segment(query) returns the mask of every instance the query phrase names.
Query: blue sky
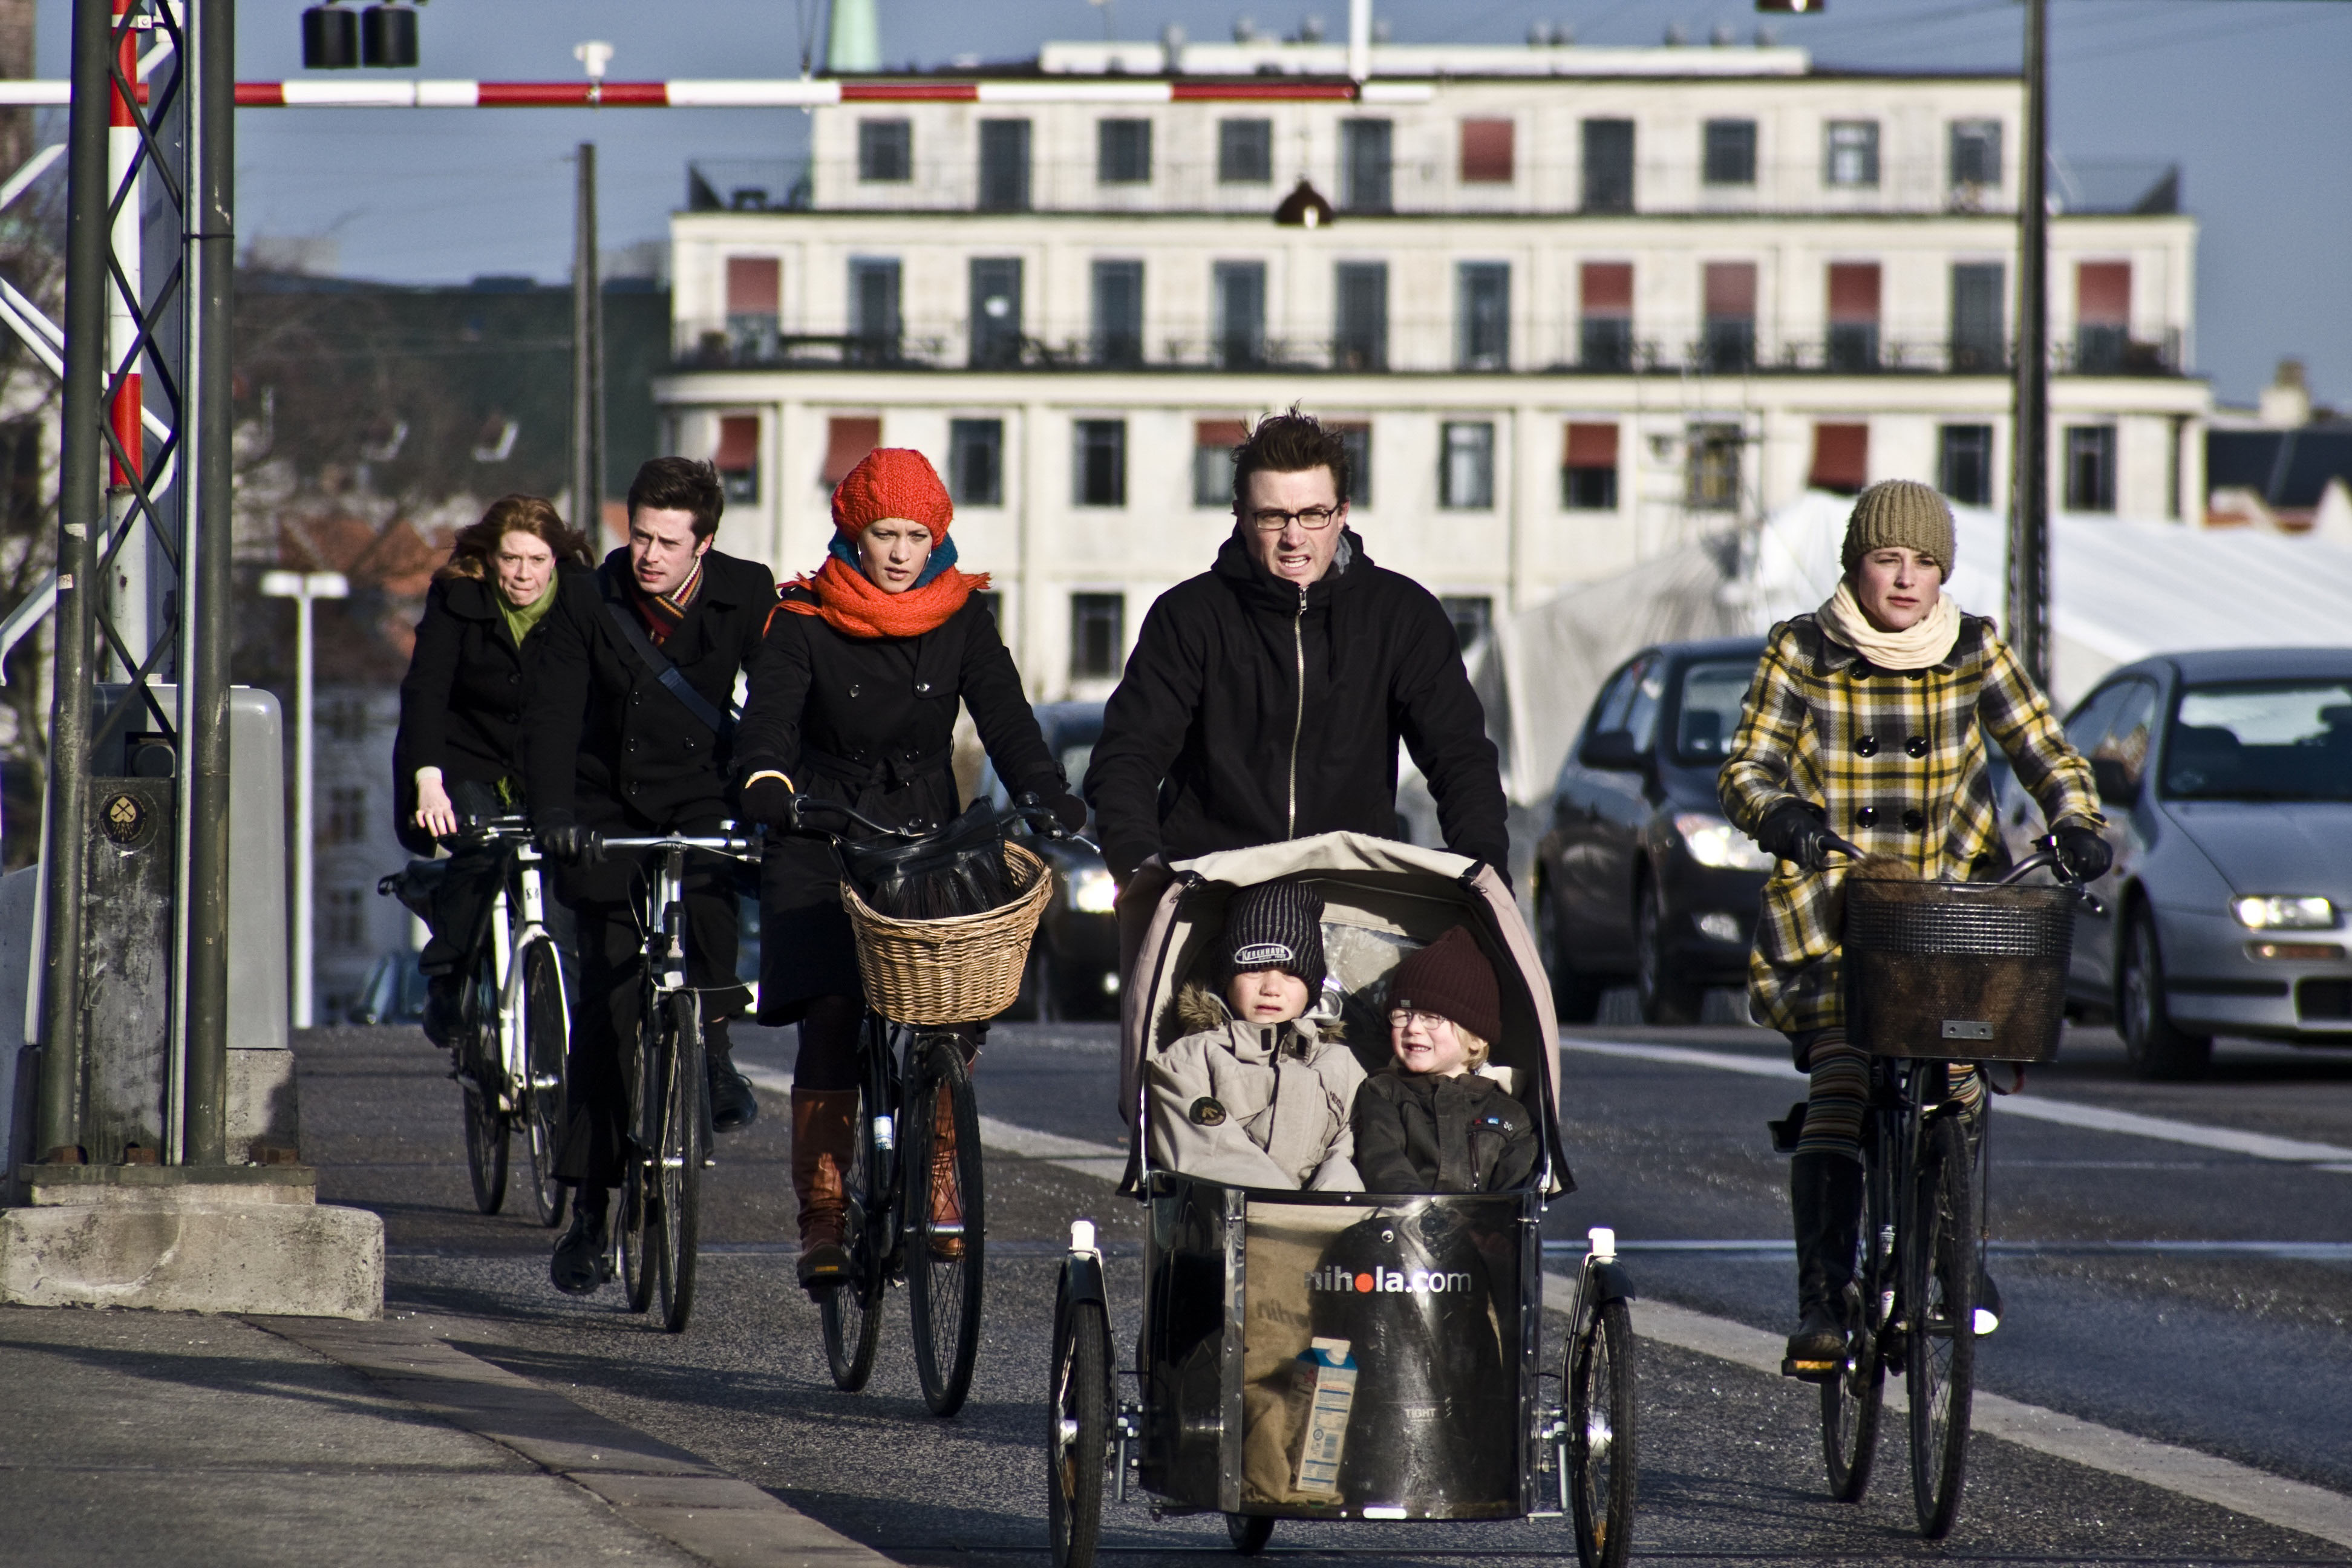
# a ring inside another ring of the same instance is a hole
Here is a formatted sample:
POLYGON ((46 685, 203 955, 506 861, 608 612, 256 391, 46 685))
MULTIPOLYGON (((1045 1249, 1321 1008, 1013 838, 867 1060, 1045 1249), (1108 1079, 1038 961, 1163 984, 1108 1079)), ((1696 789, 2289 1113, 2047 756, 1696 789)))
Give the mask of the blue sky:
MULTIPOLYGON (((2352 55, 2352 5, 2297 0, 2053 0, 2053 143, 2066 159, 2179 162, 2186 206, 2200 219, 2199 363, 2226 401, 2249 401, 2282 355, 2305 359, 2319 400, 2352 405, 2352 98, 2341 82, 2352 55)), ((341 271, 403 281, 459 280, 493 271, 561 279, 570 264, 570 151, 582 139, 599 142, 605 247, 662 236, 691 157, 786 157, 802 147, 806 120, 799 110, 613 110, 337 111, 242 110, 238 123, 241 233, 335 237, 341 271)), ((423 76, 577 80, 572 44, 593 37, 613 42, 615 79, 797 74, 800 19, 821 8, 815 0, 434 0, 422 11, 423 76)), ((1769 18, 1824 66, 2004 68, 2018 61, 2023 9, 2011 0, 1832 0, 1824 16, 1769 18)), ((1719 22, 1748 33, 1761 17, 1725 0, 1380 0, 1398 40, 1519 40, 1536 18, 1574 25, 1581 43, 1656 43, 1670 22, 1702 38, 1719 22)), ((935 65, 962 55, 1017 58, 1045 38, 1101 37, 1105 13, 1087 0, 878 0, 886 60, 935 65)), ((1347 0, 1116 0, 1110 21, 1121 37, 1151 37, 1171 21, 1197 38, 1225 36, 1239 14, 1286 33, 1309 13, 1343 26, 1347 0)), ((268 80, 299 73, 299 0, 246 0, 239 7, 239 76, 268 80)), ((41 75, 62 76, 69 0, 39 0, 41 75)))

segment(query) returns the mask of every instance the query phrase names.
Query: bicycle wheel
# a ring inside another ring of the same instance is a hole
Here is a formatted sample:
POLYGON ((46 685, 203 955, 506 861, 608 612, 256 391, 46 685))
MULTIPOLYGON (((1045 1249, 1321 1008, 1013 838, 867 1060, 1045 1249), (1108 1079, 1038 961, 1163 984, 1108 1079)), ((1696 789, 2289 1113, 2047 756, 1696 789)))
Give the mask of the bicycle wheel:
POLYGON ((919 1375, 928 1405, 938 1416, 952 1415, 965 1401, 977 1352, 982 1309, 984 1224, 982 1158, 975 1104, 960 1043, 953 1036, 927 1040, 907 1110, 904 1143, 908 1151, 905 1190, 908 1301, 919 1375), (952 1129, 952 1148, 941 1148, 939 1123, 943 1116, 952 1129))
POLYGON ((649 1310, 655 1291, 654 1237, 651 1234, 650 1205, 646 1192, 644 1163, 633 1157, 619 1192, 619 1212, 614 1218, 628 1311, 641 1314, 649 1310))
POLYGON ((1570 1489, 1577 1552, 1582 1568, 1621 1568, 1628 1560, 1637 1484, 1633 1342, 1628 1309, 1623 1301, 1608 1301, 1599 1306, 1591 1323, 1570 1346, 1568 1368, 1570 1489))
POLYGON ((1102 1308, 1095 1302, 1065 1303, 1057 1313, 1047 1435, 1049 1541, 1053 1568, 1087 1568, 1094 1560, 1099 1531, 1110 1411, 1107 1324, 1102 1308))
POLYGON ((698 1250, 698 1203, 703 1159, 703 1127, 707 1085, 698 995, 688 990, 667 998, 662 1047, 665 1081, 657 1158, 655 1164, 660 1229, 657 1276, 665 1329, 673 1334, 685 1330, 692 1310, 698 1250))
POLYGON ((1871 1320, 1875 1315, 1875 1274, 1866 1274, 1860 1310, 1864 1319, 1849 1336, 1846 1359, 1836 1374, 1822 1382, 1822 1415, 1825 1458, 1832 1494, 1839 1502, 1858 1503, 1865 1496, 1873 1471, 1887 1369, 1871 1320))
POLYGON ((869 1148, 873 1133, 866 1090, 861 1088, 850 1169, 845 1173, 845 1190, 850 1200, 845 1224, 845 1240, 852 1258, 849 1280, 823 1290, 819 1296, 821 1328, 831 1374, 839 1390, 856 1393, 866 1385, 877 1356, 885 1286, 874 1242, 867 1231, 867 1215, 884 1213, 887 1203, 870 1192, 877 1164, 869 1148))
POLYGON ((568 1190, 553 1174, 566 1113, 568 1014, 557 952, 550 942, 535 941, 521 954, 524 1044, 529 1082, 524 1104, 523 1127, 530 1171, 533 1208, 541 1226, 553 1228, 563 1221, 568 1190))
POLYGON ((464 1020, 464 1065, 460 1073, 468 1172, 478 1213, 497 1215, 503 1206, 509 1174, 509 1120, 499 1108, 498 1084, 501 1076, 497 1035, 499 1026, 497 992, 487 952, 466 998, 467 1016, 464 1020))
POLYGON ((636 1077, 629 1120, 633 1143, 627 1153, 618 1235, 628 1310, 637 1314, 648 1311, 655 1298, 662 1238, 659 1202, 646 1150, 658 1146, 658 1136, 650 1130, 646 1106, 659 1106, 662 1055, 651 994, 645 994, 641 1005, 638 1037, 633 1066, 636 1077))
POLYGON ((1931 1540, 1945 1537, 1956 1521, 1963 1483, 1971 1410, 1974 1348, 1975 1211, 1971 1164, 1959 1121, 1944 1116, 1926 1129, 1919 1147, 1916 1210, 1909 1243, 1903 1247, 1910 1331, 1906 1342, 1915 1505, 1923 1534, 1931 1540))

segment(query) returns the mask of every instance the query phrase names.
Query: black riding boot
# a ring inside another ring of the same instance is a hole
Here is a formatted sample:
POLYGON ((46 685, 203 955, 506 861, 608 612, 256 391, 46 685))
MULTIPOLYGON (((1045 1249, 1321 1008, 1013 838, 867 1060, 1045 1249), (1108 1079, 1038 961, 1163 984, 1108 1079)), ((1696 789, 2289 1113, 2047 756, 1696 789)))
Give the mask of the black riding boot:
POLYGON ((612 1188, 583 1183, 575 1188, 572 1223, 553 1251, 550 1274, 556 1288, 570 1295, 591 1294, 609 1279, 607 1219, 612 1188))
POLYGON ((1847 1330, 1845 1295, 1853 1277, 1862 1216, 1863 1173, 1860 1163, 1841 1154, 1811 1152, 1793 1155, 1790 1165, 1791 1203, 1797 1254, 1801 1322, 1787 1342, 1784 1373, 1800 1376, 1826 1373, 1843 1355, 1847 1330))
POLYGON ((705 1047, 712 1124, 715 1131, 727 1133, 751 1126, 756 1120, 759 1107, 753 1086, 732 1064, 727 1019, 713 1019, 705 1026, 705 1047))

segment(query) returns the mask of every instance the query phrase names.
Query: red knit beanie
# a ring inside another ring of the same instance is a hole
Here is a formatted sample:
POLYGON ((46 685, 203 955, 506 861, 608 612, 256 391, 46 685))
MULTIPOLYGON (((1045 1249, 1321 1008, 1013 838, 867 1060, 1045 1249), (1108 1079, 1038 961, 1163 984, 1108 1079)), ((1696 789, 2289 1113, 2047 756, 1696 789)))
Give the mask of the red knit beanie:
POLYGON ((946 535, 954 512, 951 499, 933 468, 920 453, 912 449, 878 447, 869 452, 840 482, 832 497, 832 515, 838 531, 852 538, 877 521, 894 517, 922 524, 931 531, 935 544, 946 535))
POLYGON ((1388 993, 1390 1009, 1433 1013, 1448 1019, 1493 1046, 1502 1032, 1499 991, 1494 970, 1467 927, 1456 926, 1431 943, 1405 956, 1391 974, 1388 993))

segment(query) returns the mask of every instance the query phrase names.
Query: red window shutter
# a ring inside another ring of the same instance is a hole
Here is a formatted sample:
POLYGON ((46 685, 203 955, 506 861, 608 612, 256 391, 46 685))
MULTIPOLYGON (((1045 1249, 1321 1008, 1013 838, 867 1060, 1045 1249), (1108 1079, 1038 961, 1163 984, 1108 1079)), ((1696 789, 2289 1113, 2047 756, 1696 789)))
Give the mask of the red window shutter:
POLYGON ((1705 313, 1710 317, 1754 317, 1757 294, 1757 268, 1753 263, 1746 262, 1706 263, 1704 273, 1705 313))
POLYGON ((755 415, 723 416, 719 422, 719 440, 713 465, 722 472, 736 473, 750 471, 756 468, 759 444, 760 418, 755 415))
POLYGON ((2084 326, 2128 327, 2130 317, 2131 289, 2131 264, 2127 261, 2079 263, 2077 270, 2077 320, 2084 326))
POLYGON ((1509 119, 1465 119, 1461 122, 1460 178, 1465 183, 1509 183, 1514 179, 1515 123, 1509 119))
POLYGON ((1852 493, 1861 491, 1868 483, 1868 425, 1859 424, 1821 424, 1815 426, 1812 466, 1809 483, 1815 489, 1852 493))
POLYGON ((1617 262, 1586 262, 1580 267, 1580 302, 1582 313, 1591 316, 1629 316, 1633 315, 1633 264, 1617 262))
POLYGON ((774 258, 730 257, 726 264, 727 313, 776 315, 780 309, 781 281, 781 262, 774 258))
POLYGON ((829 489, 836 486, 869 453, 881 444, 881 419, 874 416, 834 416, 828 420, 827 451, 821 483, 829 489))
POLYGON ((1881 269, 1877 263, 1841 263, 1829 266, 1829 316, 1832 322, 1840 324, 1874 324, 1880 317, 1881 269))
POLYGON ((1247 437, 1243 421, 1205 419, 1196 421, 1195 445, 1199 447, 1219 447, 1230 449, 1242 444, 1247 437))
POLYGON ((1565 465, 1570 468, 1615 468, 1618 461, 1619 426, 1616 423, 1569 423, 1566 428, 1565 465))

